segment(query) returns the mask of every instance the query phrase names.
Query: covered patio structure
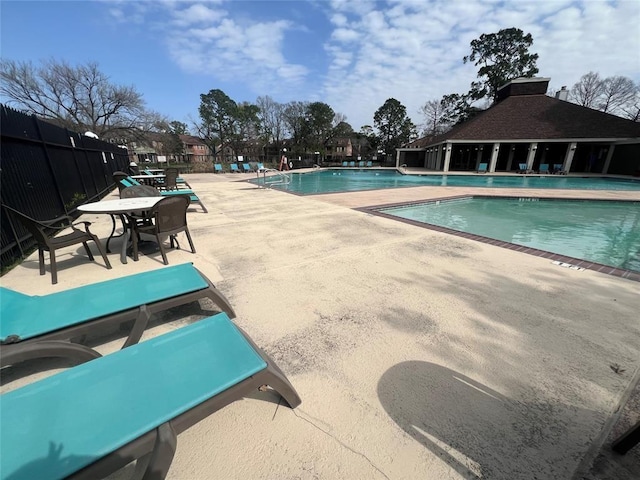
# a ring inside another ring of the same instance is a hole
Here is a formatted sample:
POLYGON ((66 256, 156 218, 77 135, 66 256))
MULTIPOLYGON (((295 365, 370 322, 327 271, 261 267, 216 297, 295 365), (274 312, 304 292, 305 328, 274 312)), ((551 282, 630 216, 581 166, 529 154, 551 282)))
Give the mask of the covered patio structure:
POLYGON ((553 98, 546 95, 550 78, 517 78, 500 88, 497 101, 492 107, 441 135, 431 138, 419 139, 396 151, 396 167, 403 165, 441 172, 476 171, 481 163, 487 163, 489 172, 515 172, 520 170, 519 165, 526 163, 528 171, 540 171, 540 164, 548 164, 551 172, 554 165, 562 165, 561 170, 565 172, 631 175, 640 174, 640 123, 570 103, 566 99, 567 92, 564 88, 553 98))

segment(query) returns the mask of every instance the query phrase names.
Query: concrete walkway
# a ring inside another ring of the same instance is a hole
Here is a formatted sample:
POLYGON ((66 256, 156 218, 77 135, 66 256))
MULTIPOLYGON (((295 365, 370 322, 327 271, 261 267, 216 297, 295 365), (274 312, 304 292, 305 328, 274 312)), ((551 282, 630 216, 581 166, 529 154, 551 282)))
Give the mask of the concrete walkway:
MULTIPOLYGON (((445 195, 438 188, 419 188, 301 197, 240 182, 250 175, 192 174, 187 180, 210 210, 206 215, 196 206, 189 214, 189 224, 198 252, 194 255, 186 250, 168 252, 170 264, 192 261, 226 294, 238 313, 237 323, 275 359, 297 389, 304 403, 293 411, 279 404, 275 394, 258 392, 225 408, 181 435, 169 478, 174 479, 542 479, 597 478, 591 463, 616 428, 620 430, 637 418, 637 411, 629 411, 618 421, 640 372, 640 283, 592 272, 560 268, 548 260, 408 225, 350 209, 354 207, 445 195)), ((164 266, 157 252, 123 266, 115 252, 109 256, 114 269, 86 261, 80 247, 59 255, 59 284, 38 275, 36 253, 2 278, 2 285, 32 294, 45 293, 164 266)), ((162 316, 148 335, 155 335, 212 312, 205 302, 176 309, 162 316)), ((110 217, 85 215, 102 239, 109 235, 110 217)), ((637 455, 629 453, 627 471, 638 473, 637 455)), ((460 194, 464 190, 447 187, 445 191, 460 194)), ((111 342, 103 347, 105 353, 116 347, 111 342)))

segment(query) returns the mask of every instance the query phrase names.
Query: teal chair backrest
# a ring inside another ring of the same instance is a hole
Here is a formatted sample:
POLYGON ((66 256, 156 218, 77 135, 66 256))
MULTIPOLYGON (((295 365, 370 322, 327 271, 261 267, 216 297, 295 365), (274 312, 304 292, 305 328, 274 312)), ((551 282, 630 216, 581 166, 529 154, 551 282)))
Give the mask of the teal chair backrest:
POLYGON ((223 170, 222 166, 223 165, 215 163, 217 164, 214 164, 214 170, 217 172, 222 172, 223 170))

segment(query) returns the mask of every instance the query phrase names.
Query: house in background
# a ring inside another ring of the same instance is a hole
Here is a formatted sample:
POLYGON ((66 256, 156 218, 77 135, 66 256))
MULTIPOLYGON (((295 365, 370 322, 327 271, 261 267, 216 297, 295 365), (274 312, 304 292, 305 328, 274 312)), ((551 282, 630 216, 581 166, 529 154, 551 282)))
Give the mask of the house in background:
POLYGON ((437 171, 476 171, 480 163, 486 163, 490 172, 507 172, 519 170, 519 163, 526 163, 528 170, 538 171, 541 164, 555 165, 562 164, 564 171, 631 175, 640 173, 640 123, 570 103, 566 99, 567 92, 564 88, 553 98, 546 95, 550 78, 516 78, 499 89, 496 103, 483 112, 439 136, 419 139, 396 151, 396 167, 403 165, 437 171))
POLYGON ((194 164, 197 163, 204 163, 213 161, 211 150, 201 138, 190 135, 179 135, 179 139, 182 140, 184 161, 194 164))

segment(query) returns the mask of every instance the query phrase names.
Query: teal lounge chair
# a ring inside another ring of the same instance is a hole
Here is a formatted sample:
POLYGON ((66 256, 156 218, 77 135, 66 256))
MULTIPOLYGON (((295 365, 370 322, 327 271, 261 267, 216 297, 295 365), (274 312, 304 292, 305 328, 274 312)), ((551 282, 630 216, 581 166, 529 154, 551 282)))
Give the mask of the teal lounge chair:
POLYGON ((259 162, 257 164, 257 169, 258 171, 265 170, 264 164, 259 162))
POLYGON ((361 168, 365 167, 365 161, 359 161, 358 164, 359 168, 361 168))
POLYGON ((539 167, 538 173, 541 174, 545 174, 549 173, 549 165, 547 164, 540 164, 539 167))
MULTIPOLYGON (((159 192, 162 196, 181 195, 188 194, 192 203, 196 203, 200 205, 205 213, 209 213, 207 209, 194 191, 190 189, 184 189, 180 190, 164 190, 159 192)), ((113 177, 120 191, 127 187, 137 185, 141 184, 123 172, 114 172, 113 177)))
POLYGON ((478 173, 487 173, 487 169, 488 165, 487 163, 480 163, 478 166, 477 174, 478 173))
POLYGON ((366 163, 366 167, 372 167, 372 161, 367 161, 366 163))
POLYGON ((214 163, 214 173, 223 173, 223 169, 221 164, 216 163, 215 165, 214 163))
POLYGON ((231 317, 235 317, 234 311, 225 296, 199 271, 191 263, 186 263, 118 278, 41 296, 30 296, 0 286, 0 368, 9 364, 6 359, 10 356, 26 359, 45 351, 49 352, 50 356, 86 359, 96 357, 95 351, 85 346, 68 342, 69 340, 87 334, 104 325, 118 324, 135 320, 123 348, 138 342, 152 314, 204 298, 208 298, 231 317))
POLYGON ((524 174, 529 173, 529 171, 526 163, 519 163, 519 168, 517 172, 517 173, 521 173, 524 174))
POLYGON ((563 164, 554 164, 553 167, 553 174, 566 174, 566 173, 563 169, 563 164))
POLYGON ((342 163, 342 167, 347 167, 348 165, 348 161, 343 161, 342 163))
POLYGON ((242 164, 243 170, 243 172, 246 173, 251 171, 251 168, 249 164, 248 163, 244 163, 242 164))
POLYGON ((231 173, 240 173, 240 171, 237 164, 235 163, 231 164, 230 165, 230 169, 231 173))
POLYGON ((350 161, 349 163, 349 167, 355 167, 355 161, 350 161))
POLYGON ((296 408, 302 401, 284 374, 224 312, 109 355, 90 361, 4 394, 0 398, 0 440, 2 447, 0 470, 3 479, 19 480, 73 478, 91 479, 104 477, 123 468, 132 461, 151 454, 143 479, 164 479, 169 471, 177 446, 177 435, 223 407, 266 385, 270 386, 281 395, 290 408, 296 408))

